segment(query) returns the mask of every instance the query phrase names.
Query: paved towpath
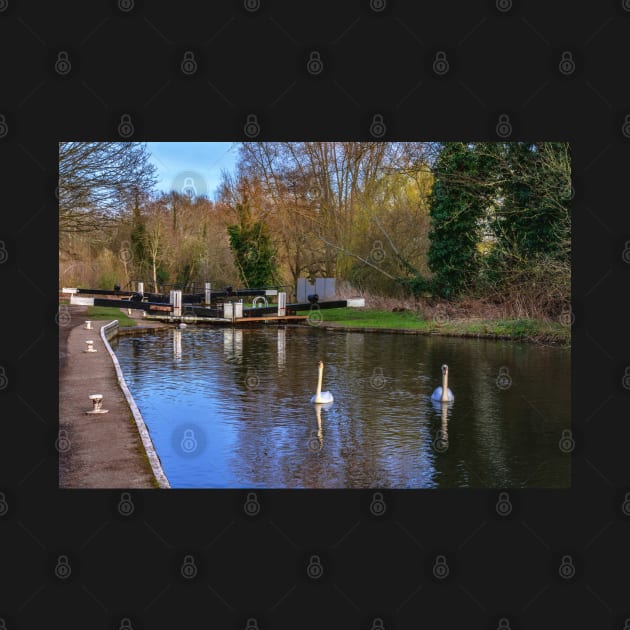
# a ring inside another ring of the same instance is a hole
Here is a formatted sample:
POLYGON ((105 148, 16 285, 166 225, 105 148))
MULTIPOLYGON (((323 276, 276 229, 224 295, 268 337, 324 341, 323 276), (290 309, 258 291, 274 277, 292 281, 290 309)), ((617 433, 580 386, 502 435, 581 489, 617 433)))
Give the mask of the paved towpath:
MULTIPOLYGON (((93 330, 85 329, 87 306, 67 306, 68 315, 60 326, 59 419, 59 487, 64 488, 156 488, 157 484, 147 457, 134 419, 126 399, 119 385, 114 365, 100 335, 100 330, 108 321, 92 321, 93 330), (85 412, 93 408, 89 394, 103 394, 103 409, 109 409, 108 414, 86 416, 85 412), (85 353, 87 339, 93 340, 97 353, 85 353)), ((163 325, 145 322, 152 327, 163 325)))

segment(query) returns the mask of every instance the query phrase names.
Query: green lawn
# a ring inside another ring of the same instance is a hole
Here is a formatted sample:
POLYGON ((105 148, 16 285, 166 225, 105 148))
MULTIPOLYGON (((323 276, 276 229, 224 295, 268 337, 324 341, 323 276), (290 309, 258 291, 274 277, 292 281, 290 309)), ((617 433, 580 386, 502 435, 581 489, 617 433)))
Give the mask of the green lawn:
MULTIPOLYGON (((570 328, 557 322, 532 320, 460 320, 439 322, 422 319, 418 314, 411 312, 395 312, 364 308, 320 309, 323 324, 332 323, 342 326, 355 327, 400 329, 415 329, 425 332, 459 336, 504 337, 516 340, 529 339, 570 345, 570 328)), ((309 315, 309 311, 299 311, 299 315, 309 315)))
MULTIPOLYGON (((431 322, 423 321, 417 314, 410 312, 394 312, 374 309, 358 308, 345 308, 321 309, 319 312, 323 319, 323 323, 332 322, 348 326, 380 327, 385 328, 426 328, 431 322)), ((298 311, 298 315, 309 315, 309 311, 298 311)))
POLYGON ((112 320, 117 319, 120 326, 136 326, 136 321, 128 317, 120 308, 116 307, 88 306, 87 316, 92 320, 112 320))

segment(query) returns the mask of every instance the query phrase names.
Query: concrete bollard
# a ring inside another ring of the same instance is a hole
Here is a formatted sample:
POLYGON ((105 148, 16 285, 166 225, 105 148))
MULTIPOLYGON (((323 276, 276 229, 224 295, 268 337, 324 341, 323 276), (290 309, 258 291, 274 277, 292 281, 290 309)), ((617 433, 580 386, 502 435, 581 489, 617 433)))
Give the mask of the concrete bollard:
POLYGON ((86 340, 85 342, 87 346, 87 349, 83 351, 85 352, 92 353, 97 352, 97 348, 96 350, 93 346, 94 342, 93 340, 86 340))
POLYGON ((85 329, 91 330, 92 328, 91 321, 85 321, 85 329))
POLYGON ((88 397, 93 402, 93 409, 84 413, 88 414, 88 415, 108 413, 109 410, 102 408, 103 395, 99 394, 93 394, 88 397))

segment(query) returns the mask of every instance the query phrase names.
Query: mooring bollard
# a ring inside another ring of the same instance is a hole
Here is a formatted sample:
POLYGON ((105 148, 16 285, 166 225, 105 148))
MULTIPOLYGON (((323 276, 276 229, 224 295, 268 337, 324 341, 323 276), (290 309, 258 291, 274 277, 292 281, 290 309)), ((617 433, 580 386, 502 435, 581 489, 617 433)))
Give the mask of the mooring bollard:
POLYGON ((97 348, 96 350, 93 346, 94 342, 93 340, 86 340, 85 342, 87 345, 87 349, 83 351, 86 352, 92 353, 97 352, 97 348))
POLYGON ((93 394, 88 397, 93 402, 93 409, 84 413, 89 415, 96 414, 101 414, 108 413, 109 410, 102 408, 103 395, 99 394, 93 394))
POLYGON ((85 329, 91 330, 92 328, 91 323, 93 322, 89 321, 85 321, 85 329))

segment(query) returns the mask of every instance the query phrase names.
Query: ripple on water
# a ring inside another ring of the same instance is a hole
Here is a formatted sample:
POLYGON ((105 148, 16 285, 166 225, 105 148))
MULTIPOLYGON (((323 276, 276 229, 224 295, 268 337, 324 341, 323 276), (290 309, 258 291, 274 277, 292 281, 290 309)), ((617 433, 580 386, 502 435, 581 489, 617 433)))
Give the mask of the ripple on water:
POLYGON ((569 485, 567 458, 558 457, 557 437, 570 421, 570 355, 547 351, 538 354, 534 345, 520 347, 469 340, 451 340, 380 334, 332 334, 310 329, 217 329, 191 327, 137 337, 119 337, 116 351, 128 385, 140 408, 172 487, 458 487, 480 484, 466 471, 473 470, 492 487, 503 487, 533 477, 538 487, 569 485), (450 383, 457 401, 444 409, 430 402, 430 394, 440 383, 440 365, 449 363, 450 383), (325 362, 323 389, 333 392, 335 403, 319 412, 309 401, 316 388, 318 359, 325 362), (499 368, 508 365, 514 386, 504 391, 495 386, 499 368), (432 445, 439 430, 447 432, 448 450, 438 454, 432 445), (197 440, 197 450, 186 453, 180 444, 190 430, 197 440), (552 385, 544 375, 551 373, 557 376, 552 385), (523 398, 534 402, 535 409, 523 403, 523 398))

